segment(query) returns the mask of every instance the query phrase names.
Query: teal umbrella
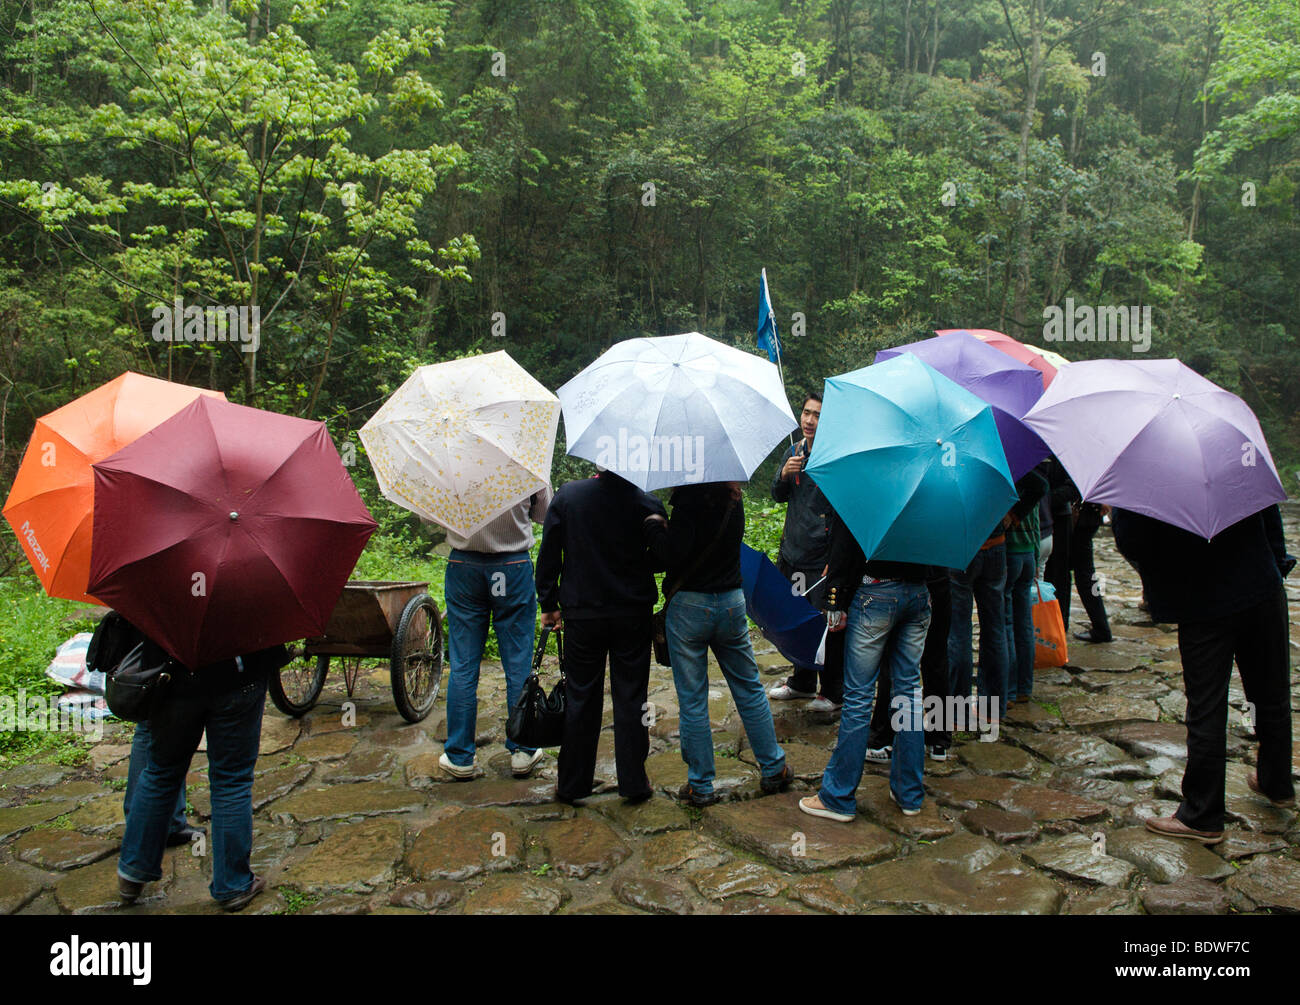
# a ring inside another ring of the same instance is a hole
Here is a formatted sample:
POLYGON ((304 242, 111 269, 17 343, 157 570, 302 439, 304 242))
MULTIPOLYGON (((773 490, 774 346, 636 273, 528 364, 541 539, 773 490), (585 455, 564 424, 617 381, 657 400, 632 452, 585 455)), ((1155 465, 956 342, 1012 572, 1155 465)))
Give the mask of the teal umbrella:
POLYGON ((910 353, 826 380, 821 418, 806 470, 858 541, 867 557, 963 569, 1018 498, 989 405, 910 353))

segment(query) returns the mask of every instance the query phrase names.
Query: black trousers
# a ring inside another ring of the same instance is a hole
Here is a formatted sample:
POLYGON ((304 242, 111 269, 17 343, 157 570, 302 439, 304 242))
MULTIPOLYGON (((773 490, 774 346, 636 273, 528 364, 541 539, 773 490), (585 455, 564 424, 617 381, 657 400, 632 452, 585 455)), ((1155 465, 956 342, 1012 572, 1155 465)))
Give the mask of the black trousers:
POLYGON ((628 799, 643 796, 652 790, 644 768, 649 749, 648 727, 645 723, 651 640, 651 616, 648 611, 644 616, 628 618, 570 619, 564 620, 565 641, 566 713, 564 733, 558 761, 557 796, 568 800, 579 799, 592 794, 603 707, 605 670, 608 659, 613 706, 615 753, 619 794, 628 799))
MULTIPOLYGON (((941 577, 927 582, 931 605, 931 619, 921 659, 921 668, 923 704, 937 698, 942 709, 947 709, 951 685, 949 677, 948 642, 952 618, 950 581, 946 573, 941 577)), ((877 693, 869 729, 868 746, 875 749, 893 744, 890 704, 893 686, 887 672, 878 675, 877 693)), ((951 724, 943 721, 939 730, 925 730, 925 745, 948 748, 952 741, 951 724)), ((888 666, 888 644, 881 666, 888 666)))
MULTIPOLYGON (((1101 512, 1098 506, 1091 504, 1084 504, 1071 536, 1070 557, 1076 588, 1090 621, 1093 635, 1104 640, 1112 637, 1100 585, 1094 589, 1095 570, 1093 552, 1093 540, 1101 525, 1101 512)), ((1068 611, 1062 610, 1065 626, 1068 630, 1068 611)))
POLYGON ((1071 585, 1071 559, 1072 519, 1069 509, 1061 512, 1053 512, 1053 550, 1045 565, 1044 578, 1053 586, 1061 611, 1064 627, 1068 630, 1071 585))
POLYGON ((1253 704, 1255 732, 1259 743, 1257 763, 1259 787, 1273 799, 1284 799, 1295 795, 1291 776, 1292 742, 1289 670, 1289 633, 1285 590, 1274 597, 1228 617, 1179 624, 1178 635, 1187 701, 1188 760, 1182 784, 1183 800, 1175 815, 1187 826, 1204 831, 1222 831, 1225 813, 1226 737, 1229 710, 1228 689, 1234 656, 1248 702, 1253 704))
MULTIPOLYGON (((819 668, 815 666, 808 667, 796 664, 789 678, 790 685, 796 690, 807 693, 815 693, 837 703, 843 700, 843 667, 845 632, 827 633, 824 665, 819 668)), ((800 570, 781 559, 777 563, 779 571, 788 579, 792 579, 795 572, 803 572, 808 584, 816 583, 823 578, 820 570, 800 570)), ((815 590, 810 590, 805 596, 814 607, 822 610, 826 591, 826 582, 821 582, 815 590)))

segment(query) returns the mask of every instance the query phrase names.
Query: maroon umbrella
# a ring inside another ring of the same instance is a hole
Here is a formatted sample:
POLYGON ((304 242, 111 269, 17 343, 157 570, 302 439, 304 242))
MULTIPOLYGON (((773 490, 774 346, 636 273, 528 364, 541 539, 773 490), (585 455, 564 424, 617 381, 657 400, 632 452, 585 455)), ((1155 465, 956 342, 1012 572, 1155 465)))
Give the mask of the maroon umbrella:
POLYGON ((321 634, 365 544, 377 526, 345 471, 324 424, 203 397, 95 466, 90 593, 118 611, 188 667, 196 667, 283 642, 321 634))

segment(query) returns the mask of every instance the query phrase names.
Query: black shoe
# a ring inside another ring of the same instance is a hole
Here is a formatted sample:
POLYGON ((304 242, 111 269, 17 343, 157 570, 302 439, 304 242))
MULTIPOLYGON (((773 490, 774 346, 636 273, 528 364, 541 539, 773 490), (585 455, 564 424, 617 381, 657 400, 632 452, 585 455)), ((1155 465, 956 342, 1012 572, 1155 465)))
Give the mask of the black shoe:
POLYGON ((562 795, 557 791, 555 796, 555 800, 560 803, 577 808, 583 807, 586 805, 582 800, 586 797, 570 797, 562 795))
POLYGON ((228 912, 237 912, 244 908, 266 888, 266 878, 255 875, 252 883, 248 890, 234 897, 219 902, 222 909, 228 912))
POLYGON ((624 797, 624 803, 627 805, 639 805, 648 801, 654 796, 654 790, 649 790, 636 795, 624 797))
POLYGON ((779 775, 761 778, 760 787, 764 794, 773 794, 786 790, 794 780, 794 773, 787 763, 779 775))
POLYGON ((1074 638, 1086 643, 1095 644, 1101 644, 1113 642, 1113 637, 1109 635, 1103 637, 1097 636, 1091 629, 1086 631, 1077 631, 1072 634, 1074 638))
POLYGON ((721 799, 716 793, 700 794, 693 789, 690 783, 686 783, 677 791, 678 798, 688 802, 696 808, 704 808, 718 803, 721 799))
POLYGON ((205 831, 200 828, 196 828, 187 824, 186 826, 169 834, 166 840, 166 847, 173 847, 191 844, 195 836, 204 835, 205 831))

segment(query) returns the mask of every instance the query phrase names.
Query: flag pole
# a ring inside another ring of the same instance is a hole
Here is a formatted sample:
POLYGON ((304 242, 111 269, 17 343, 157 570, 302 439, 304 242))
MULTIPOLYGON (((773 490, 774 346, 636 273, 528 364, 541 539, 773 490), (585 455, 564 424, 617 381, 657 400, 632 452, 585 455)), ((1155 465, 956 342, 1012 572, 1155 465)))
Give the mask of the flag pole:
MULTIPOLYGON (((767 295, 768 306, 771 311, 774 340, 776 348, 777 362, 781 382, 788 399, 788 391, 784 374, 781 345, 775 322, 775 312, 771 305, 770 289, 766 279, 766 270, 763 266, 761 270, 762 286, 767 295)), ((795 442, 793 432, 789 434, 790 446, 794 446, 795 442)))

